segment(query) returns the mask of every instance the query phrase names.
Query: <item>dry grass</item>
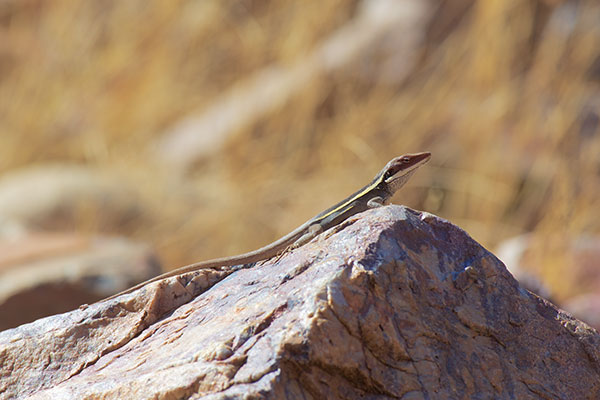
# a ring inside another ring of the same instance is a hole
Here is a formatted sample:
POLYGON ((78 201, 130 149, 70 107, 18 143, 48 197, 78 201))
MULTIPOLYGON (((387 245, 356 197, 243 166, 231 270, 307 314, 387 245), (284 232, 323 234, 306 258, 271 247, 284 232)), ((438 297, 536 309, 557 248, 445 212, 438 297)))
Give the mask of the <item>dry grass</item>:
MULTIPOLYGON (((124 174, 137 183, 148 213, 121 233, 153 242, 168 266, 249 250, 272 240, 366 182, 390 157, 409 151, 430 150, 435 154, 429 167, 419 172, 397 201, 447 217, 490 248, 506 237, 530 231, 542 239, 538 254, 549 281, 565 296, 577 290, 577 282, 564 282, 565 240, 600 232, 598 213, 600 154, 600 7, 592 0, 572 4, 555 1, 446 1, 429 23, 425 40, 418 50, 419 61, 405 82, 387 83, 355 73, 361 63, 350 64, 341 72, 321 75, 274 112, 241 129, 215 156, 201 162, 184 178, 176 178, 157 163, 146 148, 182 117, 202 110, 227 89, 265 66, 298 64, 322 40, 354 17, 357 3, 335 0, 319 2, 219 1, 126 1, 81 2, 75 8, 70 1, 6 0, 0 3, 0 172, 49 161, 83 163, 124 174)), ((100 224, 99 215, 85 212, 73 229, 94 231, 100 224)))

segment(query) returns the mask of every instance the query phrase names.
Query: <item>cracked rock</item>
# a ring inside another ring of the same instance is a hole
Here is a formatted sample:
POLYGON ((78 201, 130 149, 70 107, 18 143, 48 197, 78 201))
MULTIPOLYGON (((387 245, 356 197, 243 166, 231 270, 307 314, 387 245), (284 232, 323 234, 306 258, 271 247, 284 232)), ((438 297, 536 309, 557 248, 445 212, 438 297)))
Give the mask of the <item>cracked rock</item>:
POLYGON ((133 399, 160 398, 196 399, 268 398, 273 399, 380 399, 391 398, 414 399, 600 399, 600 338, 595 330, 520 287, 501 262, 464 232, 441 218, 399 206, 390 206, 365 212, 326 232, 305 246, 250 268, 202 271, 147 286, 133 293, 0 333, 0 398, 65 399, 96 398, 133 399))

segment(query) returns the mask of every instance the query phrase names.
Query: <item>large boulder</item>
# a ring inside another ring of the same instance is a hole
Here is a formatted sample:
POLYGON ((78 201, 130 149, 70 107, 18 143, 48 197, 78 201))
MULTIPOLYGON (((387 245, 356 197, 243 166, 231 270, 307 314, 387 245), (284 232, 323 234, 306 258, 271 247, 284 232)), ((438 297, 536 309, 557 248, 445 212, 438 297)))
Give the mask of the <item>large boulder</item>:
POLYGON ((392 398, 413 399, 600 399, 600 337, 596 331, 519 286, 500 261, 460 229, 439 217, 398 206, 370 210, 324 233, 310 243, 278 258, 243 269, 226 268, 203 270, 149 285, 135 292, 0 333, 0 393, 3 398, 29 396, 34 399, 116 398, 121 399, 171 398, 374 399, 392 398))

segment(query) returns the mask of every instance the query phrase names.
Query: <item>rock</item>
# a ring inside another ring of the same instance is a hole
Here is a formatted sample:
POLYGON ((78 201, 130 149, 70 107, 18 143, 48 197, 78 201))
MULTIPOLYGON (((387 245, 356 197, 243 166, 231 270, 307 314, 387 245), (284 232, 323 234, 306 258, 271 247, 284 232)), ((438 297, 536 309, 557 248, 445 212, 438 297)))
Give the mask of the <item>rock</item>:
POLYGON ((572 299, 583 294, 596 294, 600 285, 600 237, 589 235, 569 236, 562 233, 556 234, 524 234, 503 241, 497 248, 496 253, 523 287, 538 294, 569 311, 575 313, 566 303, 567 299, 572 299))
POLYGON ((42 317, 71 310, 81 304, 99 300, 158 274, 161 270, 157 258, 147 245, 121 238, 93 237, 63 233, 39 233, 25 236, 19 239, 0 241, 0 330, 11 328, 42 317))
POLYGON ((577 318, 587 323, 596 329, 600 329, 600 294, 596 293, 586 293, 574 297, 563 302, 562 307, 577 318))
POLYGON ((540 269, 531 267, 531 262, 528 258, 528 253, 530 249, 532 240, 532 234, 523 234, 502 241, 498 246, 495 253, 503 262, 512 275, 517 279, 522 287, 538 295, 555 303, 550 288, 545 285, 541 277, 535 272, 540 269))
POLYGON ((72 228, 83 215, 89 221, 95 218, 99 224, 98 228, 102 230, 113 230, 117 228, 121 231, 139 217, 146 214, 142 208, 139 194, 133 189, 133 185, 117 173, 109 173, 85 166, 53 164, 28 167, 8 173, 0 177, 0 237, 11 237, 9 233, 26 230, 64 230, 72 228))
POLYGON ((0 333, 0 391, 2 398, 28 396, 32 399, 116 398, 196 398, 213 399, 254 398, 290 399, 303 398, 352 399, 356 398, 449 399, 489 398, 500 399, 595 399, 600 397, 600 337, 595 330, 555 308, 552 304, 521 288, 499 260, 460 229, 437 217, 397 205, 368 211, 323 234, 310 243, 279 258, 244 269, 203 270, 147 286, 131 294, 52 317, 0 333))

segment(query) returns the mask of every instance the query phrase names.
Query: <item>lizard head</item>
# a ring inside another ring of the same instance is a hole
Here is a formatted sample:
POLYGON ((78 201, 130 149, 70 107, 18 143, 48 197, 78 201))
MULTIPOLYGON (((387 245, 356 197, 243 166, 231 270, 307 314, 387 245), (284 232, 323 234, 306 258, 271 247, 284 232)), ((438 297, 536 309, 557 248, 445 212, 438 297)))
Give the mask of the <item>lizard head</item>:
POLYGON ((385 184, 388 191, 392 194, 402 187, 419 167, 429 161, 431 157, 431 153, 427 152, 422 152, 420 153, 406 154, 395 158, 388 162, 379 175, 380 182, 385 184))

